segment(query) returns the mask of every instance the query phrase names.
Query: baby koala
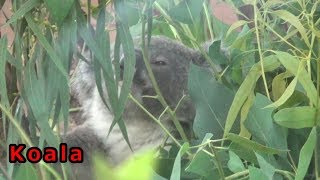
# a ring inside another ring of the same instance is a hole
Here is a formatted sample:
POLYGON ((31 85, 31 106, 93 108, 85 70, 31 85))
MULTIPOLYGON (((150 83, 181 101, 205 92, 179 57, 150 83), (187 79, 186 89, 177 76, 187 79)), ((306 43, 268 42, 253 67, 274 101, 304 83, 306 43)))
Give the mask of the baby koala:
MULTIPOLYGON (((84 164, 90 164, 90 157, 94 151, 102 151, 108 160, 113 165, 117 165, 138 151, 153 148, 157 148, 163 141, 165 134, 159 125, 155 122, 135 103, 129 98, 125 107, 123 115, 123 119, 127 129, 128 136, 132 149, 130 149, 121 132, 117 124, 112 130, 108 137, 107 135, 113 119, 113 115, 103 102, 100 96, 95 83, 93 68, 88 64, 84 62, 80 62, 79 68, 75 73, 75 80, 72 86, 73 90, 82 106, 83 117, 86 118, 85 122, 77 127, 66 135, 63 140, 67 143, 69 147, 75 146, 83 148, 84 154, 84 164)), ((181 43, 162 36, 153 36, 151 40, 149 48, 149 61, 157 83, 164 98, 170 108, 175 109, 179 103, 179 106, 176 111, 176 116, 178 120, 187 125, 191 125, 195 115, 195 110, 188 96, 179 102, 183 96, 188 94, 188 90, 187 86, 189 66, 191 62, 199 64, 204 61, 200 52, 187 47, 181 43)), ((141 49, 138 42, 135 46, 136 63, 134 76, 131 88, 131 94, 151 113, 157 118, 165 109, 157 99, 143 96, 152 96, 156 95, 144 63, 141 49)), ((161 121, 168 129, 174 131, 175 127, 168 115, 164 115, 161 121)), ((122 63, 120 69, 123 69, 123 62, 126 59, 121 59, 122 63)), ((78 172, 83 171, 78 168, 78 172)), ((106 98, 106 91, 104 93, 106 98)))

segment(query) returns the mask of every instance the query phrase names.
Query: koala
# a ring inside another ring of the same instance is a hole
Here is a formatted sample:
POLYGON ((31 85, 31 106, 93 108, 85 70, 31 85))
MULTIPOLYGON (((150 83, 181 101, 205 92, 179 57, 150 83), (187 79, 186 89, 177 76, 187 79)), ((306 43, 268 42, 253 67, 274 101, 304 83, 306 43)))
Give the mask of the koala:
MULTIPOLYGON (((103 102, 95 84, 94 74, 91 65, 81 61, 79 67, 75 73, 75 79, 72 85, 73 92, 77 97, 82 107, 83 115, 85 122, 69 132, 63 139, 70 147, 75 146, 83 148, 85 158, 84 165, 78 165, 83 167, 90 164, 90 157, 93 152, 98 150, 104 154, 111 165, 117 165, 125 160, 136 152, 152 148, 157 148, 163 141, 165 134, 159 125, 154 122, 146 113, 131 100, 129 98, 124 110, 123 118, 127 131, 132 150, 130 149, 121 132, 118 126, 114 127, 108 137, 107 134, 113 120, 113 115, 103 102)), ((205 62, 200 52, 187 47, 181 43, 162 36, 152 36, 149 48, 149 61, 157 83, 164 98, 170 108, 175 109, 183 96, 188 94, 187 86, 189 66, 191 62, 200 65, 205 62)), ((139 43, 135 43, 135 48, 136 62, 135 71, 131 88, 131 94, 136 99, 151 113, 157 118, 165 109, 157 99, 144 96, 152 96, 156 95, 144 63, 141 49, 139 43)), ((195 114, 195 109, 187 95, 180 103, 176 111, 177 119, 187 126, 192 124, 195 114)), ((164 115, 161 121, 169 130, 174 131, 175 127, 168 115, 164 115)), ((120 69, 123 70, 124 63, 125 59, 122 57, 120 69)), ((83 173, 84 168, 73 168, 83 173)), ((106 92, 103 93, 107 97, 106 92)))

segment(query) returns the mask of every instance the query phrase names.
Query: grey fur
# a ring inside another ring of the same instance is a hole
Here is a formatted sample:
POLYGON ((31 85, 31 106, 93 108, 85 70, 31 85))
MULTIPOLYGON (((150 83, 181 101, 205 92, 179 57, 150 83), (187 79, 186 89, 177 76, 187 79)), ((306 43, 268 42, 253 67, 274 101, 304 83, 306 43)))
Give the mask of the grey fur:
MULTIPOLYGON (((103 151, 107 156, 110 163, 116 165, 120 163, 133 154, 124 139, 120 130, 116 125, 107 140, 107 133, 113 119, 113 115, 106 107, 102 101, 96 87, 92 67, 84 62, 80 62, 79 68, 75 73, 75 79, 72 85, 72 91, 78 97, 79 101, 83 108, 84 116, 87 120, 83 124, 67 134, 63 140, 73 146, 80 146, 86 151, 85 156, 85 165, 88 165, 90 161, 89 157, 92 152, 98 150, 103 151)), ((188 94, 187 83, 187 79, 190 63, 200 64, 204 63, 202 56, 198 51, 187 47, 179 42, 160 36, 156 36, 151 39, 149 50, 150 57, 149 58, 152 69, 160 89, 166 101, 170 107, 174 109, 184 94, 188 94)), ((161 128, 142 111, 136 104, 129 100, 126 105, 123 116, 132 148, 134 152, 141 151, 145 149, 158 147, 162 142, 165 135, 161 128)), ((164 109, 160 103, 155 99, 141 97, 144 95, 156 95, 153 89, 144 64, 140 47, 138 43, 136 45, 136 69, 131 89, 131 93, 139 101, 157 118, 164 109)), ((178 119, 183 123, 191 124, 195 115, 195 110, 188 96, 181 103, 176 113, 178 119)), ((174 130, 174 126, 165 115, 162 121, 168 129, 174 130)))

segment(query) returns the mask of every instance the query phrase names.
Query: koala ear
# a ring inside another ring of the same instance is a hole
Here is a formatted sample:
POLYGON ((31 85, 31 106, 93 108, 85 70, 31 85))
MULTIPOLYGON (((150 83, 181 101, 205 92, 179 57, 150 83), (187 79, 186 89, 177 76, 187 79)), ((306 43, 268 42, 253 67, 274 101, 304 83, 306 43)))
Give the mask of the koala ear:
MULTIPOLYGON (((205 58, 203 54, 201 54, 200 50, 196 50, 194 54, 194 58, 193 56, 192 61, 195 65, 204 66, 209 66, 209 64, 207 63, 205 58)), ((212 43, 213 42, 208 41, 204 43, 203 42, 202 47, 207 54, 209 54, 209 48, 212 43)))
POLYGON ((205 59, 205 58, 200 52, 200 51, 196 53, 195 53, 194 57, 192 59, 192 63, 199 66, 206 66, 206 64, 208 64, 205 59))

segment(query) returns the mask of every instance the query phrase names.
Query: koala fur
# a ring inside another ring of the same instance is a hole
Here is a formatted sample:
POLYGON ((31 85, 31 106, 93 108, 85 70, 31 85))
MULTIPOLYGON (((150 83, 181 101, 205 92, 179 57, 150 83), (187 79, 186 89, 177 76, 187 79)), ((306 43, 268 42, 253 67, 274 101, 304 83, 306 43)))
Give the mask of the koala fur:
MULTIPOLYGON (((129 147, 117 125, 113 129, 107 138, 107 134, 113 120, 113 114, 104 104, 98 92, 92 67, 88 64, 81 61, 79 66, 75 73, 75 79, 72 85, 72 90, 82 106, 83 116, 86 120, 82 125, 80 125, 66 135, 63 140, 68 143, 69 147, 73 146, 82 147, 84 151, 85 164, 89 164, 91 154, 95 151, 103 151, 111 165, 117 165, 135 153, 144 149, 157 148, 163 141, 165 134, 161 128, 145 113, 133 102, 129 99, 125 107, 123 116, 132 150, 129 147)), ((151 40, 149 48, 149 55, 150 64, 156 80, 161 92, 169 106, 174 109, 184 94, 188 94, 187 83, 189 66, 191 62, 198 64, 204 63, 202 56, 198 51, 187 47, 181 43, 162 36, 153 36, 151 40)), ((156 117, 162 113, 164 109, 158 100, 153 98, 141 97, 147 95, 152 96, 156 94, 153 88, 143 61, 142 52, 139 44, 135 44, 136 60, 135 72, 131 89, 131 94, 150 112, 156 117)), ((177 119, 187 124, 192 124, 195 114, 195 109, 187 95, 180 104, 176 112, 177 119)), ((161 120, 164 125, 170 130, 174 130, 174 126, 168 116, 164 116, 161 120)), ((88 53, 85 58, 89 59, 88 53)), ((104 93, 106 98, 106 91, 104 93)))

